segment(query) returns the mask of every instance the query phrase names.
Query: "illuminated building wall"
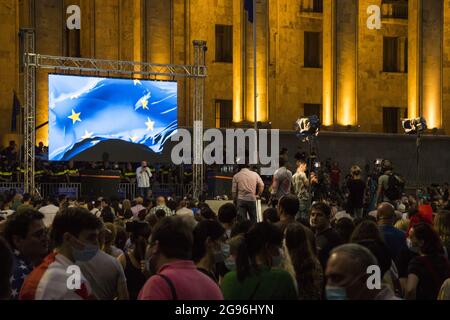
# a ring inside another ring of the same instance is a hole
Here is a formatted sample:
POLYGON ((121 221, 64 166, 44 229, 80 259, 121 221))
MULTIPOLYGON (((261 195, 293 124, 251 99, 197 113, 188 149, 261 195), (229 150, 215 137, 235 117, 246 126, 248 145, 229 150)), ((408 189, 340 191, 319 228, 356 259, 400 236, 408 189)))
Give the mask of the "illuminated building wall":
MULTIPOLYGON (((306 105, 321 106, 320 115, 326 130, 346 130, 347 125, 360 132, 383 132, 383 107, 397 107, 411 117, 422 115, 427 119, 430 126, 450 132, 450 0, 409 0, 407 6, 408 18, 395 16, 396 9, 387 0, 323 0, 323 8, 315 7, 320 1, 306 0, 257 0, 257 45, 258 121, 272 122, 272 128, 291 130, 296 119, 304 114, 306 105), (399 56, 399 69, 393 72, 383 70, 383 44, 386 37, 399 39, 398 50, 408 54, 399 56), (320 66, 305 66, 305 33, 320 33, 320 66), (382 10, 382 25, 380 30, 369 30, 366 25, 368 5, 379 5, 382 10)), ((206 40, 208 44, 206 58, 208 69, 205 92, 205 127, 216 127, 216 100, 232 101, 231 120, 238 126, 253 123, 253 55, 252 26, 249 22, 241 0, 0 0, 0 61, 2 68, 0 75, 0 112, 8 116, 0 117, 0 137, 10 137, 10 116, 14 89, 23 103, 23 91, 19 66, 19 43, 17 35, 19 28, 32 27, 36 29, 37 51, 42 54, 65 56, 78 54, 82 57, 144 61, 160 63, 192 64, 194 59, 192 41, 196 39, 206 40), (216 25, 233 26, 233 63, 216 61, 216 25), (80 5, 82 13, 82 27, 79 33, 65 30, 66 7, 73 4, 80 5)), ((192 126, 192 81, 179 80, 179 120, 181 126, 192 126)), ((37 77, 37 126, 47 122, 47 72, 39 71, 37 77)), ((37 140, 47 142, 47 130, 45 126, 37 131, 37 140)))
POLYGON ((336 36, 336 97, 337 101, 336 112, 336 123, 343 126, 352 126, 356 125, 357 119, 357 115, 356 111, 357 101, 356 97, 357 95, 356 83, 357 75, 357 22, 358 0, 341 0, 335 2, 337 23, 336 36))

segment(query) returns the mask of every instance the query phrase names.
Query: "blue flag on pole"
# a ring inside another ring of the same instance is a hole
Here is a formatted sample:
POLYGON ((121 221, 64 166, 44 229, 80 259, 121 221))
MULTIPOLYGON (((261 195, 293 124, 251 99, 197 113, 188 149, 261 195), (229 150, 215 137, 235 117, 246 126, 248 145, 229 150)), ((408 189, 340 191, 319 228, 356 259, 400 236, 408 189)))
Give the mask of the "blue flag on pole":
POLYGON ((141 80, 59 75, 49 75, 49 161, 66 161, 104 140, 121 140, 136 144, 144 145, 158 154, 162 151, 164 145, 177 130, 178 122, 177 91, 177 82, 169 82, 141 80))
POLYGON ((253 12, 253 4, 254 6, 253 0, 244 0, 244 9, 247 11, 248 15, 248 21, 252 23, 253 23, 254 19, 253 12))
POLYGON ((11 132, 17 132, 17 117, 20 115, 21 111, 21 107, 20 102, 17 96, 15 90, 13 93, 13 102, 11 120, 11 132))

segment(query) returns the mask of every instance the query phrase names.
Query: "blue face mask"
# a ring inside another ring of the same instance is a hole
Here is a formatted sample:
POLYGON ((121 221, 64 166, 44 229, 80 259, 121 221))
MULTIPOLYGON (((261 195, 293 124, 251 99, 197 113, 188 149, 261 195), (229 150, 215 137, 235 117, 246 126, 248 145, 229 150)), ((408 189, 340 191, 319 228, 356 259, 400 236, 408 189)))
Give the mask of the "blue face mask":
POLYGON ((72 248, 73 250, 73 256, 75 260, 76 261, 85 262, 89 261, 97 254, 99 250, 99 246, 97 245, 88 244, 84 244, 84 248, 80 250, 81 249, 72 248))
POLYGON ((347 300, 347 293, 345 288, 344 287, 326 286, 325 292, 326 290, 326 296, 327 300, 347 300))

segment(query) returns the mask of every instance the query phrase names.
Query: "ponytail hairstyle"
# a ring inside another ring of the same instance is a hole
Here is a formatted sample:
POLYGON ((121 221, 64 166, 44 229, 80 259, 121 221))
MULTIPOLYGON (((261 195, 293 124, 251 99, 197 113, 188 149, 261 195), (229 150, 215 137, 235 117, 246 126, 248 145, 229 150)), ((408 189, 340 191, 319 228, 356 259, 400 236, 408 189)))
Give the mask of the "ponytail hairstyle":
POLYGON ((283 236, 281 230, 277 227, 267 222, 262 222, 253 225, 245 235, 238 248, 236 260, 237 274, 238 281, 242 282, 251 275, 252 271, 260 272, 256 260, 256 256, 262 253, 270 246, 281 246, 282 244, 283 236))

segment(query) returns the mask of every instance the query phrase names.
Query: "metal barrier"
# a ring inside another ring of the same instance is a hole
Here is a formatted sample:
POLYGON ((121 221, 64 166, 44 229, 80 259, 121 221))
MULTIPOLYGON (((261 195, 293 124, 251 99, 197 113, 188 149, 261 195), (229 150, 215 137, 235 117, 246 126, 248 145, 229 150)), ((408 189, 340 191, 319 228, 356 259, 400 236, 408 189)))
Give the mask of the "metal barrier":
POLYGON ((126 183, 121 183, 119 187, 119 194, 121 198, 126 199, 135 199, 136 195, 136 184, 126 183))
MULTIPOLYGON (((43 198, 54 197, 61 195, 65 195, 71 198, 77 198, 83 193, 81 192, 82 184, 80 183, 41 183, 37 185, 40 194, 43 198)), ((151 188, 154 196, 170 196, 174 195, 178 197, 182 197, 192 193, 192 184, 185 185, 177 184, 163 184, 155 183, 151 188)), ((133 199, 137 196, 136 184, 126 183, 121 183, 119 187, 119 196, 124 199, 133 199)), ((11 182, 0 182, 0 192, 7 192, 13 189, 17 192, 22 193, 24 192, 23 183, 11 182)))
POLYGON ((52 197, 56 197, 62 195, 72 198, 78 199, 81 194, 81 183, 41 183, 37 185, 37 186, 41 196, 44 198, 52 197))
POLYGON ((14 190, 19 193, 23 193, 24 187, 23 188, 23 183, 17 182, 0 182, 0 193, 9 192, 7 191, 14 190))

